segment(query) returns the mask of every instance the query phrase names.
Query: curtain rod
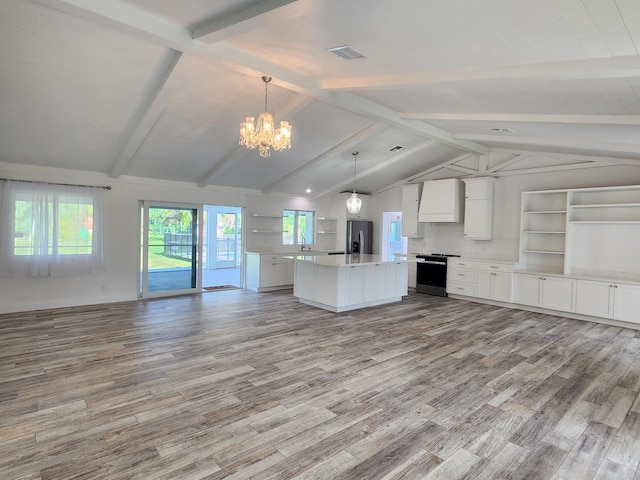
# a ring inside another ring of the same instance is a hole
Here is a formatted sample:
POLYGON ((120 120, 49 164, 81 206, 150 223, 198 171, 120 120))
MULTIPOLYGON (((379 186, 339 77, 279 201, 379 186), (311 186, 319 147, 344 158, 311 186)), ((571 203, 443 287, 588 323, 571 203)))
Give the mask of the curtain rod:
POLYGON ((71 184, 64 183, 46 182, 40 181, 24 180, 20 180, 5 178, 0 178, 0 181, 11 181, 27 183, 36 183, 53 185, 64 186, 76 187, 91 188, 101 188, 107 190, 111 190, 111 186, 95 186, 91 185, 71 184))

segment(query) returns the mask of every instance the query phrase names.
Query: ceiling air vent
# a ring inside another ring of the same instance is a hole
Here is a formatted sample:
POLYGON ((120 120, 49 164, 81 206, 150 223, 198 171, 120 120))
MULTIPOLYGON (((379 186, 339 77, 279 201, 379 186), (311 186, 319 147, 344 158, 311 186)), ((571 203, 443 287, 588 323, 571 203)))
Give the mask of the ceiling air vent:
POLYGON ((327 51, 333 53, 342 58, 348 60, 352 60, 360 58, 365 58, 366 55, 347 45, 346 45, 336 47, 327 49, 327 51))

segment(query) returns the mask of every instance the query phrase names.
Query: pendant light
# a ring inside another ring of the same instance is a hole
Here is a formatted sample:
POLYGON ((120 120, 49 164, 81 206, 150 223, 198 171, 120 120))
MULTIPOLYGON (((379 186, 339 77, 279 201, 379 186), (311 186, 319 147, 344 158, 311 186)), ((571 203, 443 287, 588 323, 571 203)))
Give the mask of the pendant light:
POLYGON ((355 214, 359 213, 362 205, 362 200, 358 196, 356 192, 356 160, 358 153, 360 152, 356 151, 351 154, 354 156, 354 183, 353 192, 350 198, 346 202, 347 208, 350 214, 355 214))

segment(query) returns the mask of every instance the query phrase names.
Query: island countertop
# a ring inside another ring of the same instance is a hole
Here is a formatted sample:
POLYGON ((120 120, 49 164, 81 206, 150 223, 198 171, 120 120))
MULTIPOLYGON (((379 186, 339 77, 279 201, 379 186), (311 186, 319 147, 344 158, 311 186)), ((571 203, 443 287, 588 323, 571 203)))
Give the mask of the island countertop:
POLYGON ((285 258, 290 258, 297 262, 310 263, 323 266, 336 267, 345 267, 361 265, 368 265, 386 263, 396 263, 400 262, 407 263, 414 262, 417 260, 408 258, 404 256, 389 255, 357 254, 327 255, 309 255, 299 254, 297 255, 289 255, 285 258))

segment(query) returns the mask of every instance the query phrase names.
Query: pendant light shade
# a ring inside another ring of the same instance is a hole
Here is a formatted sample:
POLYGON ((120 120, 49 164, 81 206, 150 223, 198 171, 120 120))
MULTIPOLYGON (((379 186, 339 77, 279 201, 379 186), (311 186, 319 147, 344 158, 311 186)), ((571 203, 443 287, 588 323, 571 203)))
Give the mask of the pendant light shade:
POLYGON ((353 192, 350 198, 346 202, 348 213, 355 214, 359 213, 362 205, 362 200, 358 196, 356 192, 356 159, 359 152, 358 151, 351 153, 354 157, 354 183, 353 192))

